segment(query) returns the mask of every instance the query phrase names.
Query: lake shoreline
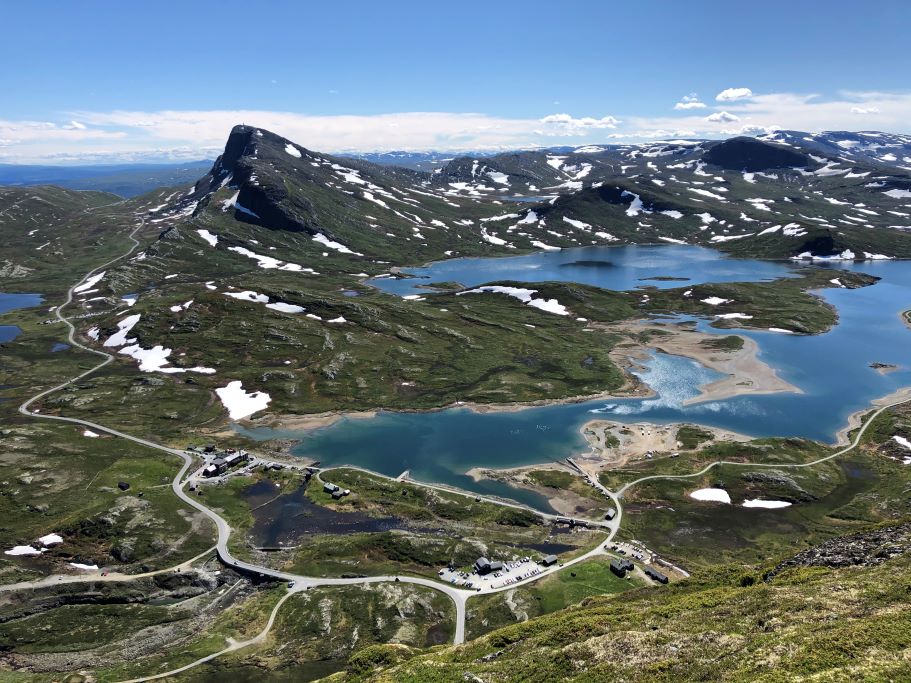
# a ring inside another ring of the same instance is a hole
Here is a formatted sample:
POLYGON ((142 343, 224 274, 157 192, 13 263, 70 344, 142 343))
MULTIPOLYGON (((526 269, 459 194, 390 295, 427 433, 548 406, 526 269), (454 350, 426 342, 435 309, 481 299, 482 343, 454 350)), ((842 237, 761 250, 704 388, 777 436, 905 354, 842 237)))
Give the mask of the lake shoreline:
POLYGON ((698 387, 699 395, 685 401, 684 405, 720 400, 748 394, 755 395, 786 392, 803 393, 801 389, 780 378, 775 369, 759 359, 759 346, 753 339, 743 336, 743 347, 738 350, 723 350, 704 347, 703 342, 720 336, 694 330, 679 324, 659 323, 648 318, 627 323, 598 326, 606 332, 618 332, 633 335, 642 333, 649 328, 661 330, 661 336, 643 343, 616 346, 610 353, 611 358, 624 373, 625 383, 619 389, 569 397, 500 403, 455 402, 432 408, 379 408, 357 411, 336 410, 306 415, 282 414, 267 414, 260 418, 240 421, 244 426, 307 431, 329 426, 345 418, 360 419, 376 417, 380 412, 407 413, 429 413, 464 408, 479 414, 514 412, 537 407, 582 403, 590 401, 617 399, 654 398, 659 395, 633 372, 644 369, 643 363, 649 358, 649 350, 690 358, 704 366, 727 376, 714 382, 698 387))
POLYGON ((757 438, 725 429, 687 422, 666 424, 646 422, 628 423, 597 418, 585 422, 579 430, 589 447, 589 451, 581 451, 570 456, 575 467, 564 461, 556 461, 507 467, 474 466, 464 473, 477 483, 484 480, 503 481, 512 486, 532 491, 547 496, 550 506, 564 514, 573 514, 573 508, 579 504, 578 495, 561 489, 552 491, 528 481, 528 474, 533 471, 562 471, 578 476, 580 470, 596 481, 600 472, 623 467, 633 460, 645 460, 648 453, 672 453, 682 449, 687 453, 693 453, 715 443, 730 442, 747 442, 757 438), (692 449, 685 450, 677 440, 677 431, 684 426, 695 427, 711 435, 707 440, 692 449), (606 432, 614 433, 615 445, 609 445, 605 436, 606 432))

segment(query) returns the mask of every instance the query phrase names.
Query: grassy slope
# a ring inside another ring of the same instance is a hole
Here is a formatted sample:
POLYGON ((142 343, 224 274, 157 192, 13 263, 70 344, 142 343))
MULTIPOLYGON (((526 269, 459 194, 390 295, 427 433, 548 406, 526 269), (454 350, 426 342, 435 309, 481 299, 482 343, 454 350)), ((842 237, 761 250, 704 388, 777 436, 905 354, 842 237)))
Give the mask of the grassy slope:
POLYGON ((398 683, 454 683, 472 675, 490 683, 512 681, 534 682, 623 680, 628 681, 785 681, 801 677, 825 681, 900 680, 908 673, 906 656, 911 643, 911 613, 905 608, 911 559, 907 555, 875 568, 794 570, 769 584, 740 585, 755 578, 742 570, 718 568, 699 578, 671 587, 628 592, 619 597, 591 597, 572 609, 501 629, 469 644, 417 657, 399 666, 365 675, 338 675, 333 681, 394 681, 398 683))

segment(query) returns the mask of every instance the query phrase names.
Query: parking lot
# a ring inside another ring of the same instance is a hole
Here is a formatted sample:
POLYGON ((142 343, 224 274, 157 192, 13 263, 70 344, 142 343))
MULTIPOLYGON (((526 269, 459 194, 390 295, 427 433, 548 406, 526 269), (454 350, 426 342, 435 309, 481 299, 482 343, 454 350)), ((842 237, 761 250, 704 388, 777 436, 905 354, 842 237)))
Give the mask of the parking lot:
POLYGON ((470 571, 451 571, 447 568, 439 570, 438 575, 442 581, 461 587, 482 592, 486 590, 499 588, 513 584, 530 577, 542 573, 546 568, 530 557, 525 557, 519 560, 506 561, 502 570, 483 575, 470 571))

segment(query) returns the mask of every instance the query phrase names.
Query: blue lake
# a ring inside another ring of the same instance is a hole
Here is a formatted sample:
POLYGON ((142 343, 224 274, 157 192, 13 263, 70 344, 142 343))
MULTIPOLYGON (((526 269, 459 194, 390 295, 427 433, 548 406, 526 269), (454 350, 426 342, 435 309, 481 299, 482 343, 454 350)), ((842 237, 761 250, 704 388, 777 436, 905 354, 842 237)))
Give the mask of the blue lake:
POLYGON ((627 290, 646 285, 661 288, 678 287, 685 284, 768 280, 791 275, 796 267, 786 262, 766 262, 731 258, 712 250, 693 246, 626 246, 622 247, 590 247, 541 252, 513 257, 487 258, 464 258, 435 262, 424 267, 401 269, 409 278, 373 278, 365 282, 383 291, 401 296, 425 293, 428 283, 454 281, 469 287, 500 280, 510 280, 522 282, 567 281, 616 290, 627 290), (651 280, 655 277, 686 278, 686 281, 651 280))
MULTIPOLYGON (((684 406, 684 401, 698 394, 698 387, 721 376, 686 358, 654 353, 639 376, 657 392, 657 397, 549 405, 512 412, 478 413, 462 408, 420 413, 381 413, 373 418, 344 418, 331 426, 306 432, 259 429, 241 431, 255 438, 295 438, 301 441, 294 452, 329 465, 352 464, 394 476, 408 469, 414 479, 452 484, 472 491, 498 494, 545 508, 541 498, 492 482, 475 482, 464 473, 473 466, 506 467, 560 460, 586 448, 579 427, 596 416, 620 421, 697 422, 757 436, 799 436, 831 442, 850 414, 868 406, 871 401, 911 384, 911 332, 899 318, 900 312, 911 307, 911 262, 840 263, 836 268, 866 272, 883 278, 873 286, 854 290, 826 289, 820 294, 839 310, 839 322, 833 330, 823 335, 802 336, 760 331, 735 331, 758 341, 761 358, 804 393, 745 396, 684 406), (883 375, 870 367, 873 361, 898 365, 898 370, 883 375)), ((686 247, 625 247, 569 250, 503 259, 470 259, 434 264, 414 272, 431 271, 431 281, 456 280, 470 287, 501 278, 521 281, 572 280, 614 289, 628 289, 643 284, 641 277, 668 276, 693 278, 689 282, 754 281, 792 273, 791 264, 728 259, 712 251, 686 247), (602 268, 574 265, 581 261, 609 261, 614 265, 602 268)), ((411 292, 416 280, 381 280, 371 283, 398 295, 411 292)), ((709 327, 709 320, 696 319, 699 330, 719 334, 731 333, 709 327)), ((647 281, 654 286, 681 286, 681 282, 647 281)))
MULTIPOLYGON (((40 294, 18 294, 0 293, 0 315, 15 310, 23 308, 27 308, 40 305, 43 300, 40 294)), ((0 342, 10 341, 16 338, 22 331, 17 326, 5 325, 0 325, 0 342)))

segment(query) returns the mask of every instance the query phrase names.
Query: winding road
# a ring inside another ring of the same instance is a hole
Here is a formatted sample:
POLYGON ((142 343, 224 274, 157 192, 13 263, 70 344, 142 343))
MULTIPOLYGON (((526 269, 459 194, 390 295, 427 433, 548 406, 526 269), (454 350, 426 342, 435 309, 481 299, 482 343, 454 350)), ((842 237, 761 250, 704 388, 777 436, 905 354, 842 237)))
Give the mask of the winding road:
MULTIPOLYGON (((34 418, 76 424, 177 456, 183 463, 170 485, 175 496, 210 519, 216 527, 217 539, 214 549, 223 563, 236 569, 293 584, 274 607, 264 628, 257 636, 245 641, 231 641, 225 649, 173 670, 133 679, 127 683, 138 683, 175 675, 205 663, 225 654, 264 641, 273 626, 278 610, 292 595, 310 588, 395 582, 417 585, 442 592, 454 602, 456 622, 453 641, 456 645, 465 641, 466 604, 469 597, 508 590, 532 583, 550 574, 605 553, 604 547, 613 539, 620 527, 623 511, 620 499, 627 490, 642 482, 655 479, 685 479, 697 477, 720 465, 785 468, 808 467, 836 458, 856 448, 873 419, 886 410, 911 400, 907 399, 884 405, 876 410, 860 427, 852 442, 837 452, 810 462, 795 464, 766 464, 717 461, 692 474, 680 475, 650 475, 629 482, 614 493, 595 480, 594 485, 615 503, 617 514, 610 522, 587 521, 589 525, 601 528, 608 533, 593 549, 562 564, 545 569, 535 575, 508 585, 483 587, 480 591, 465 589, 431 579, 405 575, 387 575, 353 578, 310 577, 256 565, 234 557, 228 546, 232 529, 225 519, 185 491, 185 476, 195 461, 188 453, 87 420, 39 413, 29 409, 37 401, 82 379, 109 364, 115 358, 112 354, 86 346, 77 341, 75 326, 61 311, 73 302, 73 291, 81 283, 99 271, 129 256, 140 245, 135 236, 145 225, 145 219, 139 216, 140 224, 127 235, 132 244, 127 252, 91 270, 68 290, 65 302, 55 309, 55 316, 69 328, 67 337, 70 345, 103 358, 99 364, 73 378, 31 397, 19 406, 19 413, 34 418)), ((131 581, 161 573, 180 570, 209 553, 213 549, 171 568, 135 575, 94 573, 75 576, 52 576, 41 580, 0 586, 0 591, 33 589, 64 583, 110 581, 131 581)), ((485 497, 488 502, 531 511, 545 519, 555 520, 558 516, 543 513, 523 505, 485 497)), ((416 486, 476 497, 472 494, 443 486, 411 481, 416 486)))
MULTIPOLYGON (((430 579, 405 575, 383 575, 370 577, 342 578, 309 577, 254 564, 235 558, 227 547, 232 529, 225 519, 185 492, 184 477, 195 461, 188 453, 87 420, 35 412, 29 408, 38 401, 90 375, 113 361, 114 355, 82 344, 77 340, 75 327, 62 311, 73 302, 74 289, 90 277, 129 256, 140 244, 135 235, 145 226, 145 217, 139 217, 141 223, 127 235, 132 245, 125 253, 98 266, 87 273, 68 289, 65 301, 55 309, 55 316, 68 327, 67 339, 72 346, 102 357, 102 362, 77 376, 39 393, 23 402, 18 409, 21 414, 34 418, 76 424, 176 456, 184 462, 172 481, 171 488, 177 497, 206 516, 216 525, 217 539, 214 549, 223 563, 236 569, 293 583, 288 592, 275 606, 263 631, 253 639, 233 643, 227 648, 175 670, 134 679, 135 683, 166 677, 200 665, 221 655, 264 640, 273 625, 278 609, 292 594, 315 587, 357 585, 390 582, 406 583, 425 587, 442 592, 452 599, 455 609, 454 645, 465 641, 466 602, 470 596, 507 590, 536 581, 549 574, 603 553, 602 544, 612 539, 619 527, 619 516, 609 524, 596 523, 608 530, 607 538, 590 551, 564 563, 561 567, 554 566, 526 579, 504 586, 484 588, 480 591, 464 589, 430 579)), ((165 572, 176 571, 212 551, 207 551, 198 557, 167 569, 138 575, 109 574, 87 574, 76 576, 53 576, 37 581, 7 585, 0 590, 19 590, 40 588, 63 583, 106 581, 130 581, 165 572)), ((521 505, 488 498, 488 502, 515 508, 527 509, 547 519, 556 518, 521 505)), ((417 485, 439 490, 460 493, 446 487, 413 482, 417 485)), ((619 502, 612 496, 620 510, 619 502)))

